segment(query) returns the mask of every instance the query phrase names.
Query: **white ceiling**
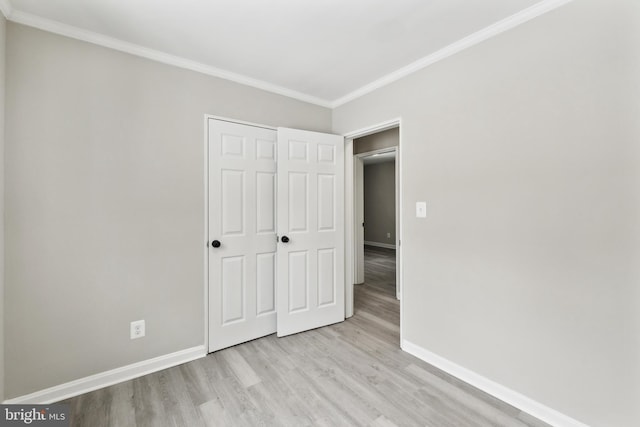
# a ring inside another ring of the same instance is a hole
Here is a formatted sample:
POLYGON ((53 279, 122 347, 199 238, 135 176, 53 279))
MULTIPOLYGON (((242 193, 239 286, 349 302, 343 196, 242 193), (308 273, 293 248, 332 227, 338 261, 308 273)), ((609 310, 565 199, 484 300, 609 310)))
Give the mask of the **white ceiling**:
POLYGON ((10 0, 10 20, 89 40, 87 31, 173 56, 194 66, 186 68, 207 70, 214 74, 329 106, 356 95, 369 85, 387 80, 396 73, 476 33, 480 42, 486 28, 497 22, 515 21, 512 26, 521 23, 514 16, 536 15, 567 1, 560 0, 256 0, 10 0))

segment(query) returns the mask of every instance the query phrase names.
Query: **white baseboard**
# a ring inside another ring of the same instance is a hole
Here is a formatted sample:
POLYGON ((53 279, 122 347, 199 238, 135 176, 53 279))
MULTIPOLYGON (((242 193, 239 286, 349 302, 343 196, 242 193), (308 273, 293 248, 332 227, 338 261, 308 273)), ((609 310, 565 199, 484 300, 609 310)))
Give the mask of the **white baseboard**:
POLYGON ((555 427, 588 427, 587 425, 542 404, 519 393, 497 383, 450 361, 406 340, 402 340, 401 348, 406 352, 475 387, 555 427))
POLYGON ((2 404, 49 404, 125 381, 185 363, 206 356, 207 353, 204 346, 198 346, 146 360, 65 383, 29 394, 6 400, 2 404))
POLYGON ((391 249, 396 249, 396 246, 392 244, 381 243, 377 242, 368 241, 364 241, 364 245, 386 248, 391 249))

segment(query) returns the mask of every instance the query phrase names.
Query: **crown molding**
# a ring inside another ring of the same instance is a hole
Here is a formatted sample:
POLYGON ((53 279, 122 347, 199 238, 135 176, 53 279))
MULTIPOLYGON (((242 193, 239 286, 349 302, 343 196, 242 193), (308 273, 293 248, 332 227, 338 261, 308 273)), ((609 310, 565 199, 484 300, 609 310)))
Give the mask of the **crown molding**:
POLYGON ((468 48, 566 4, 574 0, 543 0, 528 8, 495 23, 410 64, 353 91, 344 96, 332 101, 316 97, 264 81, 156 50, 65 24, 13 9, 10 0, 0 0, 0 9, 7 19, 17 23, 134 55, 162 63, 220 78, 327 108, 336 108, 405 77, 468 48))
POLYGON ((191 60, 152 49, 101 34, 51 20, 17 10, 13 10, 9 19, 14 22, 49 32, 116 50, 162 63, 220 78, 305 102, 329 108, 331 102, 326 100, 273 84, 191 60))
POLYGON ((12 15, 13 9, 10 0, 0 0, 0 10, 6 19, 10 19, 11 13, 12 15))
POLYGON ((330 103, 330 107, 335 108, 361 97, 375 90, 390 84, 446 58, 515 27, 574 0, 544 0, 536 4, 489 26, 443 48, 398 70, 372 82, 330 103))

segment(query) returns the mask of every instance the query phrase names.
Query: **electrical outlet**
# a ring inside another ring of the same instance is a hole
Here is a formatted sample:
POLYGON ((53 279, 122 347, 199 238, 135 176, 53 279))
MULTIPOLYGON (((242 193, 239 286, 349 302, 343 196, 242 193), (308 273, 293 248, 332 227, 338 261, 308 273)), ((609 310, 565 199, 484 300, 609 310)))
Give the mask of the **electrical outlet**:
POLYGON ((391 233, 388 232, 386 235, 387 238, 391 238, 391 233))
POLYGON ((145 320, 137 320, 139 321, 135 321, 131 322, 130 327, 130 338, 133 339, 141 338, 145 336, 145 320))

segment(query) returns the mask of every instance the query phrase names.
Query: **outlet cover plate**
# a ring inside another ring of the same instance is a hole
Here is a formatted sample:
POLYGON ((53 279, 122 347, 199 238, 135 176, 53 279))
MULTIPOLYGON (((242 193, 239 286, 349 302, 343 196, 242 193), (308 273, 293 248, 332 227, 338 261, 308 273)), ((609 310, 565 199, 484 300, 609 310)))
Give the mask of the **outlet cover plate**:
POLYGON ((135 321, 131 322, 130 327, 130 338, 133 339, 141 338, 145 336, 145 321, 143 320, 137 320, 139 321, 135 321))

